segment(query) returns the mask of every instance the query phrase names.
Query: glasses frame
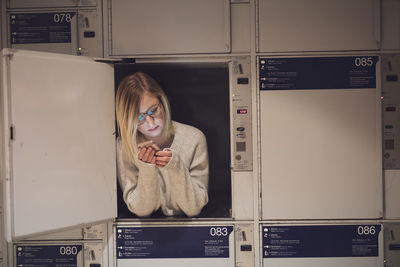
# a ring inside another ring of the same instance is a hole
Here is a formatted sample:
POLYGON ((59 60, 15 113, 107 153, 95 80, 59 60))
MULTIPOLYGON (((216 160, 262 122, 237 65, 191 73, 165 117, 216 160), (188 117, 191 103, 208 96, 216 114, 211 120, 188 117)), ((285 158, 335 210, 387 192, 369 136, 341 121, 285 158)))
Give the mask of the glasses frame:
POLYGON ((154 119, 159 117, 161 115, 162 107, 161 103, 160 102, 153 108, 149 108, 149 110, 147 112, 143 113, 139 113, 138 118, 138 126, 143 125, 146 121, 146 117, 149 116, 154 120, 154 119), (140 119, 141 115, 143 118, 144 119, 140 119), (154 114, 157 113, 159 114, 154 114))

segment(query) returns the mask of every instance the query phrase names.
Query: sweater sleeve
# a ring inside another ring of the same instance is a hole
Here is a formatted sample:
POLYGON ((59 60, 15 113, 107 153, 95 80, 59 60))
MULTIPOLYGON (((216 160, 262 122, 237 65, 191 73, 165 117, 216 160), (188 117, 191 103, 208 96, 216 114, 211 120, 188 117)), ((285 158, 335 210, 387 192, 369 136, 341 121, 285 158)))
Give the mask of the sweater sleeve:
POLYGON ((156 168, 154 164, 148 164, 137 160, 137 165, 131 160, 126 153, 122 150, 120 142, 118 142, 117 147, 118 178, 123 194, 123 198, 129 210, 133 213, 140 217, 149 216, 154 211, 158 209, 161 205, 161 191, 156 168))
POLYGON ((201 132, 196 136, 195 145, 192 150, 173 151, 173 155, 171 160, 164 168, 163 175, 169 175, 169 180, 173 185, 171 189, 171 198, 170 202, 173 209, 182 211, 188 216, 195 216, 199 214, 208 201, 209 162, 208 157, 207 145, 205 137, 201 132), (186 153, 186 155, 180 155, 180 153, 186 153), (191 155, 189 157, 187 153, 191 155))

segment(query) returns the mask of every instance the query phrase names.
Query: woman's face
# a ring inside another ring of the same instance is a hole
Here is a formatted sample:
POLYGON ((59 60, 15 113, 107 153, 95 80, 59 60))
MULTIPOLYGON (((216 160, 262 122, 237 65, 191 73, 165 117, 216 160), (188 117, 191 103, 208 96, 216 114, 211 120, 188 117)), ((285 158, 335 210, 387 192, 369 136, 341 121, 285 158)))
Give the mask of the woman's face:
POLYGON ((165 123, 165 116, 163 107, 161 103, 158 98, 148 93, 144 93, 141 100, 139 109, 140 115, 142 119, 138 126, 138 131, 144 135, 146 139, 151 140, 155 138, 160 136, 163 131, 165 123))

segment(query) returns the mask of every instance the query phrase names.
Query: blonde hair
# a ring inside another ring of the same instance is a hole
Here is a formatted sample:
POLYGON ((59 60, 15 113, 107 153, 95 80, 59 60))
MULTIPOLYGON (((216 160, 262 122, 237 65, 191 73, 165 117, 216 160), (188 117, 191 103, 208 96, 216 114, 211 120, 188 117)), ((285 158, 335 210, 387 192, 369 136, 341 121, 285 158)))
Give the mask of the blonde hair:
POLYGON ((133 160, 138 151, 137 146, 137 139, 139 134, 138 129, 138 120, 140 104, 143 94, 148 93, 153 96, 158 98, 163 107, 164 113, 165 125, 162 134, 162 139, 167 140, 175 133, 172 125, 171 116, 170 105, 166 95, 160 86, 155 80, 145 73, 137 72, 124 78, 119 84, 116 95, 116 115, 119 137, 120 138, 122 147, 133 160))

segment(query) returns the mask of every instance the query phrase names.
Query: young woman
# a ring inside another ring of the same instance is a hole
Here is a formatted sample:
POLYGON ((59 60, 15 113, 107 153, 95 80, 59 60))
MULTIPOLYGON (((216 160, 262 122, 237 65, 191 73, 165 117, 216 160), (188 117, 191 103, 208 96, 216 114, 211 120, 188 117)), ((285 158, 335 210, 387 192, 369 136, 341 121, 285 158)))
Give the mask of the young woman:
POLYGON ((168 99, 158 83, 145 73, 135 73, 124 78, 119 84, 116 96, 116 112, 119 136, 117 142, 118 179, 123 193, 124 200, 129 210, 138 216, 148 216, 160 208, 163 213, 168 216, 183 214, 190 216, 197 216, 208 201, 208 178, 209 168, 206 138, 201 131, 191 126, 172 121, 168 99))

